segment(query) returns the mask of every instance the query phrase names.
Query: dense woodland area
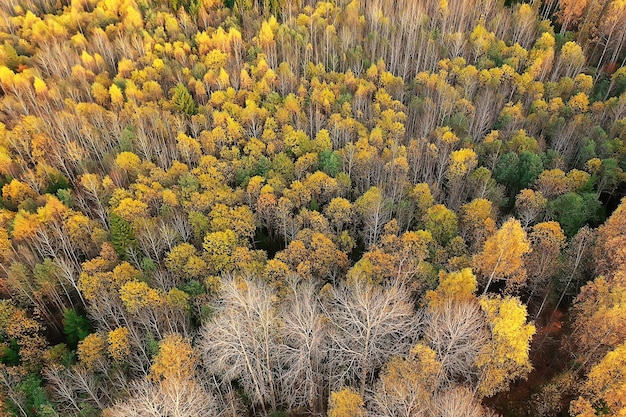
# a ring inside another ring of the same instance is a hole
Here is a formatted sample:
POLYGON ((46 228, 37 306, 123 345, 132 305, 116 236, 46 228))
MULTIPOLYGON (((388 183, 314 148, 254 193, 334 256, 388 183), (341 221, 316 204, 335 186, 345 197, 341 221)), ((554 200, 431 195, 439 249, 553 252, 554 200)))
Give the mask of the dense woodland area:
POLYGON ((317 416, 339 417, 624 416, 626 412, 626 199, 626 85, 626 0, 334 0, 2 0, 0 12, 0 416, 158 417, 317 416))

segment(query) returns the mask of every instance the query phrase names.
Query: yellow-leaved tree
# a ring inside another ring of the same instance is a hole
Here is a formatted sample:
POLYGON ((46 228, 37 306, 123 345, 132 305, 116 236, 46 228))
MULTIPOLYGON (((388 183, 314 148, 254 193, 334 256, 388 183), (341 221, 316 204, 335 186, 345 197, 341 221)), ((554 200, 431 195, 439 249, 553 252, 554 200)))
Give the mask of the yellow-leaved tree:
POLYGON ((130 337, 128 328, 124 327, 119 327, 109 332, 108 337, 108 350, 110 357, 114 360, 118 362, 122 362, 128 358, 130 354, 131 345, 130 344, 130 337))
POLYGON ((532 365, 529 358, 530 341, 535 332, 535 326, 526 322, 527 314, 526 308, 517 298, 497 296, 499 297, 484 297, 480 299, 480 305, 487 318, 487 322, 491 331, 490 339, 478 355, 475 362, 480 371, 480 376, 477 393, 482 396, 488 397, 508 388, 510 382, 518 378, 525 378, 532 369, 532 365))
POLYGON ((524 283, 526 279, 526 272, 523 262, 523 255, 531 251, 531 247, 526 233, 522 228, 519 220, 512 218, 504 223, 498 231, 486 240, 483 250, 474 257, 473 262, 475 270, 487 281, 482 295, 487 293, 489 287, 494 280, 506 280, 506 289, 510 291, 524 283))
POLYGON ((328 417, 365 417, 367 414, 364 405, 363 399, 357 392, 350 388, 345 388, 337 392, 331 392, 329 402, 329 406, 328 417))
POLYGON ((571 403, 570 414, 577 417, 595 417, 600 409, 603 416, 611 417, 626 416, 626 341, 610 352, 595 366, 591 370, 583 388, 583 395, 571 403))
MULTIPOLYGON (((418 344, 411 351, 408 358, 394 357, 386 364, 376 385, 373 403, 377 414, 384 417, 421 415, 433 406, 433 398, 437 390, 442 369, 442 364, 437 360, 435 351, 422 344, 418 344)), ((340 417, 349 414, 335 414, 340 417)))
POLYGON ((171 334, 164 337, 159 344, 159 351, 155 358, 151 368, 150 377, 154 380, 165 380, 173 378, 180 380, 185 380, 192 379, 194 375, 197 360, 197 356, 190 342, 178 334, 171 334))

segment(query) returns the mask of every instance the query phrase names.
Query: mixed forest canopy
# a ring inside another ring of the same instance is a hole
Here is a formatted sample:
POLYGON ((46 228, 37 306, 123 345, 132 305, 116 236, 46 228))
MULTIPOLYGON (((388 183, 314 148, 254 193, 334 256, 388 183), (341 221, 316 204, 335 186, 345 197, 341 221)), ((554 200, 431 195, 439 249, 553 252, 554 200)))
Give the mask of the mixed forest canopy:
POLYGON ((626 411, 626 199, 626 68, 626 0, 335 0, 2 0, 0 14, 0 417, 320 416, 341 417, 623 416, 626 411))

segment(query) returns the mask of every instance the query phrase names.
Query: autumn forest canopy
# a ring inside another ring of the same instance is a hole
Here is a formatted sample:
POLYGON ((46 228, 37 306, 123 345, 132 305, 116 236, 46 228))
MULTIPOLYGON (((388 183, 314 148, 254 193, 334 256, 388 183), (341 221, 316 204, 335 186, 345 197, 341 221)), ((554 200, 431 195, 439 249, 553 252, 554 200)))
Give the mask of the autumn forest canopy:
POLYGON ((41 417, 283 417, 294 416, 367 417, 623 416, 626 411, 626 199, 626 70, 626 0, 332 0, 0 0, 0 416, 41 417))

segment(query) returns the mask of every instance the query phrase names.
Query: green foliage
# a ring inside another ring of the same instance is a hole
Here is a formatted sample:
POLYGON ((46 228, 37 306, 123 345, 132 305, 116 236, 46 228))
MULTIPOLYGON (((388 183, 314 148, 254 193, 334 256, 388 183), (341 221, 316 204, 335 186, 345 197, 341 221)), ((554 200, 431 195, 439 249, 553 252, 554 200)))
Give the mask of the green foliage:
POLYGON ((71 348, 75 349, 79 341, 81 341, 91 333, 91 327, 87 318, 81 314, 77 313, 75 309, 69 309, 64 312, 64 318, 63 322, 64 326, 63 330, 68 344, 71 348))
POLYGON ((193 233, 194 239, 200 243, 203 239, 205 234, 209 231, 210 227, 210 219, 205 215, 201 213, 196 211, 192 211, 189 215, 189 221, 191 225, 193 233))
POLYGON ((130 223, 114 213, 110 213, 110 228, 111 242, 116 251, 121 258, 125 258, 127 249, 134 247, 135 243, 135 238, 133 230, 130 223))
POLYGON ((341 168, 341 159, 336 151, 328 150, 323 150, 319 155, 320 166, 321 170, 330 176, 334 177, 340 172, 341 168))
POLYGON ((582 227, 586 224, 595 224, 603 219, 603 208, 595 194, 591 193, 578 194, 578 193, 571 192, 563 195, 554 200, 549 203, 549 212, 551 217, 560 223, 566 235, 572 237, 582 227))
POLYGON ((251 176, 265 176, 267 173, 271 168, 271 162, 267 157, 263 156, 255 163, 253 170, 252 168, 251 176))
POLYGON ((72 194, 72 193, 70 189, 63 188, 58 190, 57 190, 56 194, 60 201, 66 206, 71 208, 73 207, 72 194))
POLYGON ((149 332, 146 336, 146 344, 148 355, 152 358, 158 354, 159 350, 159 342, 155 337, 153 333, 149 332))
POLYGON ((197 280, 194 279, 180 285, 178 288, 186 293, 192 297, 196 297, 204 294, 206 290, 203 284, 197 280))
POLYGON ((8 409, 11 414, 16 416, 33 417, 51 417, 60 415, 55 410, 53 405, 48 398, 45 390, 42 385, 42 380, 34 374, 30 374, 16 386, 15 385, 14 389, 18 396, 17 398, 9 398, 7 402, 8 409))
POLYGON ((0 353, 0 363, 12 365, 18 365, 20 361, 19 352, 19 345, 15 339, 11 339, 8 344, 3 347, 0 353))
POLYGON ((157 265, 152 259, 148 257, 144 257, 141 262, 141 270, 148 276, 152 273, 157 270, 158 266, 157 265))
POLYGON ((20 61, 19 57, 14 47, 7 41, 5 41, 3 46, 4 52, 4 65, 5 65, 14 72, 17 71, 20 61))
POLYGON ((497 181, 507 187, 510 197, 514 197, 521 190, 528 187, 539 175, 544 169, 543 163, 540 156, 527 151, 523 151, 519 155, 513 152, 508 153, 503 155, 499 161, 494 171, 494 176, 497 181))
POLYGON ((197 108, 196 104, 187 87, 179 82, 173 90, 172 97, 172 102, 174 106, 179 112, 184 113, 191 116, 197 114, 197 108))
POLYGON ((46 189, 45 188, 45 193, 56 194, 59 190, 64 189, 69 189, 71 186, 69 182, 65 176, 56 170, 48 175, 48 185, 46 189))
POLYGON ((133 144, 136 139, 134 126, 126 126, 122 131, 119 143, 121 153, 122 152, 132 152, 133 144))
POLYGON ((174 11, 178 11, 182 7, 192 16, 197 16, 199 5, 199 0, 170 0, 170 6, 174 11))

